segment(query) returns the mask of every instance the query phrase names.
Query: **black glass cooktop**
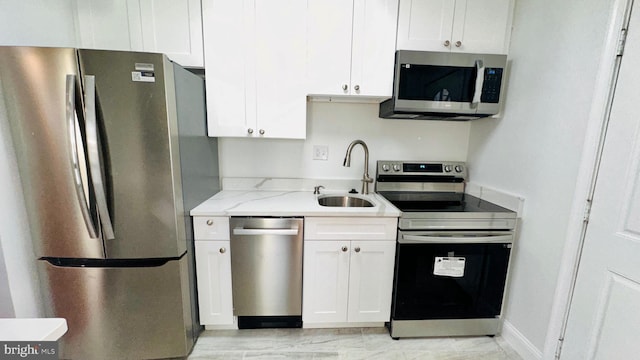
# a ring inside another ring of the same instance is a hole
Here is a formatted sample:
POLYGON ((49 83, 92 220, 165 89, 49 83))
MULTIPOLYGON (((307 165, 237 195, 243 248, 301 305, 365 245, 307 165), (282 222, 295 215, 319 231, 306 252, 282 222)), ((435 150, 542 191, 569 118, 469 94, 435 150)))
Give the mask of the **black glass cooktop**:
POLYGON ((511 212, 511 211, 495 204, 467 194, 461 193, 423 192, 378 192, 388 200, 402 212, 499 212, 511 212))

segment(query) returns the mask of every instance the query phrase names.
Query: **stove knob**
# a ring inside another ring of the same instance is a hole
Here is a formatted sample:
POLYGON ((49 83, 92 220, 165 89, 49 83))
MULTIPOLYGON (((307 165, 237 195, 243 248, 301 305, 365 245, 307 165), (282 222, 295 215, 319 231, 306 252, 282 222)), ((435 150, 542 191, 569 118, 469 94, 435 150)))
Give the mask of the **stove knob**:
POLYGON ((387 172, 391 169, 390 168, 388 164, 383 164, 382 166, 382 170, 386 172, 387 172))
POLYGON ((444 167, 444 171, 448 173, 452 171, 452 166, 450 165, 445 165, 444 167))
POLYGON ((393 166, 393 170, 397 172, 401 170, 400 165, 398 164, 394 164, 393 166))
POLYGON ((457 173, 461 173, 463 171, 463 167, 461 165, 457 165, 455 166, 455 170, 457 173))

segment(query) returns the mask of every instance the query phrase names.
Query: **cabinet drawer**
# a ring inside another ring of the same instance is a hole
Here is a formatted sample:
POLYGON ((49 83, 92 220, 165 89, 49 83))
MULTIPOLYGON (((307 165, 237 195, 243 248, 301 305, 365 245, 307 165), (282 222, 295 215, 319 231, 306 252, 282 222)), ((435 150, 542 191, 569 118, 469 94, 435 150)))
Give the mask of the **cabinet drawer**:
POLYGON ((397 223, 397 218, 382 218, 362 217, 358 218, 340 217, 313 217, 309 218, 305 218, 305 240, 385 240, 387 241, 396 239, 397 223))
POLYGON ((230 240, 229 227, 229 217, 223 217, 197 216, 193 218, 195 240, 230 240))

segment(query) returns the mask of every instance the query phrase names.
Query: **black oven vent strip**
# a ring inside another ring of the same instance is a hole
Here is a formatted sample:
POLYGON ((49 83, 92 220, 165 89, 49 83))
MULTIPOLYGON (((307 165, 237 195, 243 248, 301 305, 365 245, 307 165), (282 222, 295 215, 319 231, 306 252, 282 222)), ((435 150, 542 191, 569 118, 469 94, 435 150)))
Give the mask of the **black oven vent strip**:
POLYGON ((464 178, 458 177, 445 175, 441 176, 427 175, 378 175, 377 180, 379 182, 421 182, 444 183, 460 183, 464 182, 464 178))

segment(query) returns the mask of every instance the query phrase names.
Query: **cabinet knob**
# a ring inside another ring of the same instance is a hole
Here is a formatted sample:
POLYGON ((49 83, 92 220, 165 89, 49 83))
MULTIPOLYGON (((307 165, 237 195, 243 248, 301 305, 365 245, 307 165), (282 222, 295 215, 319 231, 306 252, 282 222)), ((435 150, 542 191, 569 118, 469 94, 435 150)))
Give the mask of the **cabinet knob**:
POLYGON ((443 45, 446 47, 449 47, 450 46, 450 42, 451 41, 448 40, 444 41, 443 45))
POLYGON ((360 247, 356 247, 355 250, 356 253, 359 253, 361 251, 360 247))
POLYGON ((213 220, 210 219, 206 221, 206 223, 208 226, 212 226, 213 224, 213 220))
POLYGON ((225 247, 221 247, 219 250, 220 253, 223 254, 226 252, 226 248, 225 247))
POLYGON ((343 246, 341 250, 344 252, 346 252, 348 250, 347 246, 343 246))
POLYGON ((455 46, 457 47, 461 47, 462 43, 461 41, 456 41, 455 46))
POLYGON ((347 84, 343 84, 342 88, 345 92, 346 90, 347 92, 348 86, 347 84))
POLYGON ((260 135, 264 135, 265 134, 265 130, 264 129, 260 129, 259 132, 260 135))
POLYGON ((246 131, 250 134, 253 134, 254 130, 251 128, 250 128, 246 131))
POLYGON ((355 91, 359 91, 360 90, 360 86, 359 85, 355 85, 354 88, 355 91))

